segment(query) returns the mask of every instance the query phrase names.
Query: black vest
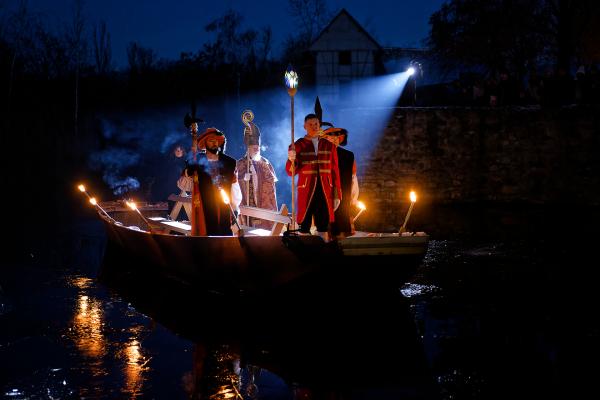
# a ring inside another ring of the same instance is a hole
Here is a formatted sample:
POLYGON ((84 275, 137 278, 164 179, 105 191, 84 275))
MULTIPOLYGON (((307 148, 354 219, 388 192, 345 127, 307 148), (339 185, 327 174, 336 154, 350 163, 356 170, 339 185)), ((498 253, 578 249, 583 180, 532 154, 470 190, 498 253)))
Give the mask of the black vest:
POLYGON ((340 175, 340 179, 342 191, 342 197, 341 204, 335 212, 335 221, 332 225, 332 233, 337 234, 342 232, 351 233, 351 212, 350 207, 354 158, 354 153, 341 147, 337 147, 338 159, 338 164, 340 175))
POLYGON ((219 160, 212 162, 208 160, 205 154, 201 153, 197 155, 197 163, 200 192, 202 201, 207 232, 208 235, 221 235, 230 236, 232 233, 231 228, 231 212, 228 205, 223 202, 219 189, 223 188, 231 200, 231 186, 235 178, 236 160, 224 154, 219 154, 219 160))

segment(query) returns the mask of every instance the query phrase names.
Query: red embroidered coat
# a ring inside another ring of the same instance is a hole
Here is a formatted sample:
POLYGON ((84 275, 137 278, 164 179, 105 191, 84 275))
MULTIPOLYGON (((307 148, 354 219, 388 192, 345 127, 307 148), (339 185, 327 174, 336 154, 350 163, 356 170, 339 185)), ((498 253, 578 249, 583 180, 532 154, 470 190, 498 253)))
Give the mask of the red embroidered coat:
MULTIPOLYGON (((317 173, 320 177, 320 180, 325 198, 326 198, 330 222, 334 222, 334 212, 333 208, 334 190, 337 198, 341 200, 342 195, 338 165, 337 149, 332 143, 324 139, 320 139, 318 143, 318 155, 316 154, 312 140, 308 138, 304 137, 295 141, 295 146, 296 156, 294 173, 299 175, 297 186, 297 222, 300 223, 304 220, 305 215, 315 190, 317 182, 317 173)), ((291 163, 288 158, 286 165, 286 172, 291 177, 291 163)))

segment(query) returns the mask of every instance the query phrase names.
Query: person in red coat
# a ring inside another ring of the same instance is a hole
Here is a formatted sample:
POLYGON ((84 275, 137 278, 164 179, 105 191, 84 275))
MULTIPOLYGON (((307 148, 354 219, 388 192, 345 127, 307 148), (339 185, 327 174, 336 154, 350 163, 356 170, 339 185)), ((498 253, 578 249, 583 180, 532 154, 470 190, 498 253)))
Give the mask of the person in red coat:
POLYGON ((318 233, 325 241, 329 240, 329 224, 334 221, 334 212, 339 206, 342 195, 338 165, 337 147, 320 136, 322 133, 319 118, 314 114, 309 114, 305 117, 304 128, 307 132, 304 137, 299 139, 290 147, 286 164, 286 173, 292 177, 292 162, 294 166, 294 175, 298 175, 298 181, 297 220, 300 225, 300 233, 309 234, 313 219, 318 233))

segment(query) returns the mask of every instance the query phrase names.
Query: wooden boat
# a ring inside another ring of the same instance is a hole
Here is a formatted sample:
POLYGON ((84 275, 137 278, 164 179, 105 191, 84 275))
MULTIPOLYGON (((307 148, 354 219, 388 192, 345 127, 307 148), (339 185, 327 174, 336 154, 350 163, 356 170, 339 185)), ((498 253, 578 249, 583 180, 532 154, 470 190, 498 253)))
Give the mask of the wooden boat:
POLYGON ((167 203, 139 205, 139 215, 119 202, 102 203, 98 211, 107 231, 108 245, 105 256, 105 263, 118 267, 133 267, 156 271, 170 275, 196 286, 222 293, 256 293, 287 288, 310 281, 326 284, 389 284, 399 286, 412 276, 427 250, 429 237, 425 233, 409 234, 358 233, 342 240, 326 243, 319 237, 282 234, 271 236, 189 236, 181 233, 186 231, 186 223, 173 221, 160 217, 167 209, 167 203))

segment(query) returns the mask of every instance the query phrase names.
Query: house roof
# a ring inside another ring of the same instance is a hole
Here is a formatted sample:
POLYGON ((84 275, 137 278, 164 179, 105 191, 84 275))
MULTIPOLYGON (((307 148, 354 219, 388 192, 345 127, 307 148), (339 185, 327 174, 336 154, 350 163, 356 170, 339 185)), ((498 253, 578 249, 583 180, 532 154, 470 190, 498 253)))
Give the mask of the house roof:
MULTIPOLYGON (((377 42, 361 25, 346 9, 342 9, 329 23, 320 33, 318 37, 313 42, 309 48, 312 51, 326 50, 320 46, 327 34, 332 33, 331 28, 345 17, 354 25, 358 32, 362 34, 370 45, 370 49, 375 50, 381 50, 382 48, 377 42)), ((356 47, 340 45, 340 49, 346 50, 359 49, 356 47)), ((331 50, 328 47, 327 50, 331 50)), ((364 48, 360 49, 364 51, 364 48)))

